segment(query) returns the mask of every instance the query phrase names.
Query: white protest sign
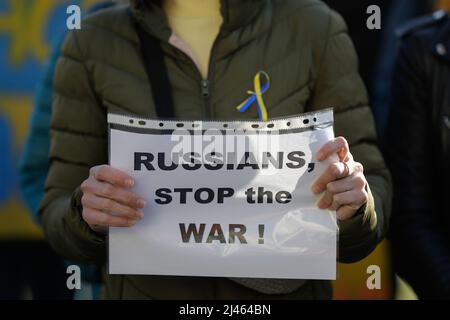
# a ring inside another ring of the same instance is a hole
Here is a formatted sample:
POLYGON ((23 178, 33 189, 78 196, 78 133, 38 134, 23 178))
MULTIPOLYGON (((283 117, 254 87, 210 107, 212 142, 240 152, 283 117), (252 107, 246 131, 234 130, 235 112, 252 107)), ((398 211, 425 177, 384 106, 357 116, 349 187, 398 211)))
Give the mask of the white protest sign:
POLYGON ((136 178, 133 191, 145 199, 144 218, 131 228, 111 228, 109 232, 109 273, 114 274, 171 275, 303 279, 335 279, 337 230, 335 213, 318 209, 315 202, 319 199, 310 192, 311 183, 325 170, 326 164, 316 162, 314 156, 321 146, 333 138, 333 114, 332 109, 293 117, 264 122, 254 121, 206 121, 202 122, 150 120, 112 114, 108 116, 110 135, 110 164, 136 178))

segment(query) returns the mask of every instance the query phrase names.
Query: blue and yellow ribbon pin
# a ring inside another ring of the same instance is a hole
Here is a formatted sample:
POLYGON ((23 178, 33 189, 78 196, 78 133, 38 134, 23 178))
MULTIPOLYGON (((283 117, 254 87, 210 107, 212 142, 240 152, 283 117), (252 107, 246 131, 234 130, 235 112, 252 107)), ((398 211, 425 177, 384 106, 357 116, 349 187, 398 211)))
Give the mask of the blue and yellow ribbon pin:
POLYGON ((269 89, 270 85, 270 78, 267 73, 263 71, 259 71, 254 78, 254 91, 247 91, 251 96, 235 108, 240 112, 245 112, 252 104, 256 102, 258 110, 258 115, 260 120, 267 121, 268 119, 268 113, 263 98, 263 94, 269 89))

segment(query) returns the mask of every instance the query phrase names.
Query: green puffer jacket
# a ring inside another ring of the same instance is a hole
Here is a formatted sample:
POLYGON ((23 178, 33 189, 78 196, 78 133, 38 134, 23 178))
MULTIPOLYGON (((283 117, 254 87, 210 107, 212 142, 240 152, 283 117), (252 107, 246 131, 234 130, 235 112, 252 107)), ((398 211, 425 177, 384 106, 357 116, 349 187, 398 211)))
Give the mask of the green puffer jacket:
MULTIPOLYGON (((65 42, 57 67, 54 84, 55 93, 52 124, 51 165, 46 184, 46 191, 40 211, 47 238, 57 252, 72 260, 107 264, 107 240, 92 231, 82 219, 79 186, 88 176, 90 166, 108 163, 107 112, 128 113, 146 117, 155 117, 155 110, 148 80, 140 53, 138 38, 133 24, 136 20, 145 30, 161 40, 173 90, 176 116, 180 118, 213 119, 257 119, 257 111, 254 107, 241 114, 234 107, 248 97, 247 91, 252 90, 254 75, 262 69, 270 75, 271 87, 264 97, 270 118, 296 114, 331 106, 335 107, 335 133, 348 139, 355 159, 363 164, 371 191, 366 209, 351 219, 340 224, 339 249, 339 261, 344 262, 358 261, 368 255, 386 233, 390 208, 390 177, 376 143, 376 135, 366 92, 357 70, 357 58, 343 19, 318 0, 222 0, 223 26, 213 49, 208 76, 209 96, 202 95, 202 78, 194 63, 183 53, 168 43, 171 32, 161 8, 131 9, 122 6, 105 10, 86 19, 82 24, 82 29, 70 33, 65 42)), ((141 276, 105 276, 104 298, 117 299, 242 299, 265 298, 300 299, 326 299, 331 297, 331 287, 328 281, 308 281, 299 289, 289 294, 273 296, 261 294, 224 278, 141 276)))

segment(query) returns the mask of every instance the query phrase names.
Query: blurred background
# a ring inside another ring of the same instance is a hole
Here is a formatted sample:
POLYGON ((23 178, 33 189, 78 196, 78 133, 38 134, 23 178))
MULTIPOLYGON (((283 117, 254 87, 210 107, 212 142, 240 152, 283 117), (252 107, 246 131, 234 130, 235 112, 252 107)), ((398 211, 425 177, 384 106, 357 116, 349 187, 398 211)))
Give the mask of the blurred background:
MULTIPOLYGON (((36 205, 32 199, 25 198, 20 188, 19 166, 24 144, 29 128, 31 112, 38 99, 44 99, 42 92, 49 83, 49 77, 45 73, 53 49, 57 48, 66 31, 67 7, 72 4, 80 5, 83 16, 95 4, 103 1, 92 0, 0 0, 0 257, 0 299, 91 299, 96 297, 96 287, 86 283, 82 286, 83 290, 67 291, 66 286, 66 273, 65 262, 55 255, 45 242, 42 231, 35 222, 31 213, 36 205)), ((397 41, 394 30, 410 19, 449 5, 449 1, 405 0, 368 1, 328 0, 328 4, 342 14, 346 20, 360 58, 360 69, 369 91, 379 133, 383 133, 388 109, 389 86, 395 57, 397 41), (366 26, 368 5, 378 4, 382 11, 382 30, 368 30, 366 26)), ((367 259, 355 264, 338 266, 338 280, 334 282, 335 299, 415 299, 414 292, 391 272, 389 244, 386 240, 367 259), (382 272, 381 290, 369 290, 366 285, 368 275, 366 271, 369 265, 379 265, 382 272)))

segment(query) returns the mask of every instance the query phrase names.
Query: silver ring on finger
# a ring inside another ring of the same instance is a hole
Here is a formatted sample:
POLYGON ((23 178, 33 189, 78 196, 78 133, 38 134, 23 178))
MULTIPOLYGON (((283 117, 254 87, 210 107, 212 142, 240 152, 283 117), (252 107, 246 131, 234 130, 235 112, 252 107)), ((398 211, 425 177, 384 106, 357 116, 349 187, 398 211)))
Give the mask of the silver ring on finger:
POLYGON ((343 162, 343 164, 345 168, 344 175, 343 173, 343 178, 348 177, 350 174, 350 169, 347 163, 348 162, 343 162))

